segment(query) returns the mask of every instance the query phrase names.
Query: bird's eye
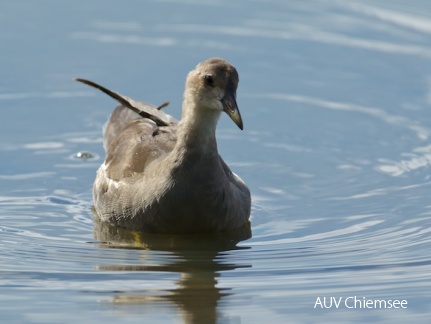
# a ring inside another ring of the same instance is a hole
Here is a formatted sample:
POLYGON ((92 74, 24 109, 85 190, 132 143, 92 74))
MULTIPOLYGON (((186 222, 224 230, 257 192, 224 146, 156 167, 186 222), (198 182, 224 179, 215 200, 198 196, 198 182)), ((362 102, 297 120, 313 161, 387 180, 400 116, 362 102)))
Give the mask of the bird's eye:
POLYGON ((204 77, 205 83, 206 85, 213 86, 215 85, 214 81, 211 75, 205 75, 204 77))

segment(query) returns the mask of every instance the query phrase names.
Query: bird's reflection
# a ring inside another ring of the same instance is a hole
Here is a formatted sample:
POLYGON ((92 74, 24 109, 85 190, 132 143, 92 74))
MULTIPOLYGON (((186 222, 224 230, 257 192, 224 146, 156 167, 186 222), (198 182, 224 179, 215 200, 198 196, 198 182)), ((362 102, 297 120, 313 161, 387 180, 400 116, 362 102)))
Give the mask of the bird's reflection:
POLYGON ((172 252, 168 257, 156 260, 146 259, 142 265, 124 265, 98 266, 97 269, 103 271, 129 271, 164 272, 179 273, 179 278, 174 289, 166 290, 143 290, 138 288, 134 291, 127 291, 112 297, 112 302, 119 304, 144 304, 166 302, 178 307, 185 323, 216 323, 221 314, 217 309, 219 302, 226 296, 231 294, 229 288, 217 288, 217 279, 221 271, 233 270, 242 267, 250 267, 250 265, 227 263, 224 257, 225 251, 240 249, 247 249, 247 247, 238 247, 236 244, 251 237, 250 222, 237 231, 226 233, 190 235, 168 235, 141 233, 111 226, 98 220, 94 216, 94 233, 95 239, 101 242, 100 247, 109 248, 143 249, 147 250, 172 252))

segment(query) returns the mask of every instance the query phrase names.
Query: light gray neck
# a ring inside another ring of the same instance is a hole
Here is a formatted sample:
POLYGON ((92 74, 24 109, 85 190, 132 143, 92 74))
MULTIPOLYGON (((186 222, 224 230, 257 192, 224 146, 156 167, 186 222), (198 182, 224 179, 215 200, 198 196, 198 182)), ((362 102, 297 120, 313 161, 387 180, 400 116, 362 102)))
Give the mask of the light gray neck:
POLYGON ((218 157, 217 145, 215 136, 217 123, 220 116, 221 112, 208 109, 198 106, 197 103, 190 98, 192 96, 185 96, 183 101, 182 118, 178 126, 178 136, 177 143, 174 150, 186 155, 190 154, 194 155, 198 154, 207 157, 215 156, 218 157))

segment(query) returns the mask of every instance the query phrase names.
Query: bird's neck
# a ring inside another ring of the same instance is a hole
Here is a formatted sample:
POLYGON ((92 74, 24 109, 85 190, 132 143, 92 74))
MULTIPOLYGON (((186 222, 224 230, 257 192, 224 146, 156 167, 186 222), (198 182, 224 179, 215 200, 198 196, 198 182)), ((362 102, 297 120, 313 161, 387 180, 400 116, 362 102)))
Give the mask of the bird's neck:
POLYGON ((205 158, 218 157, 218 153, 215 133, 218 120, 220 116, 220 112, 199 107, 195 101, 191 100, 186 97, 183 102, 182 118, 178 126, 178 139, 175 149, 180 151, 185 155, 200 155, 205 158))

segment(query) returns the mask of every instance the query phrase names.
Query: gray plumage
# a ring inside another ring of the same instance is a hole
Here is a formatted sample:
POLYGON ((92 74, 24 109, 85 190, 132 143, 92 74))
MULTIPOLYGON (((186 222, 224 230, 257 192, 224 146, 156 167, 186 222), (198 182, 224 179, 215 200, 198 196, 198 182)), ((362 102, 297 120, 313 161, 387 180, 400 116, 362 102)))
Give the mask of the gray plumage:
POLYGON ((80 79, 76 80, 97 88, 119 101, 121 105, 114 110, 104 130, 104 145, 106 152, 106 158, 103 165, 98 169, 93 189, 94 206, 99 219, 127 229, 158 233, 177 233, 218 232, 239 228, 247 222, 250 214, 251 199, 249 190, 243 181, 231 171, 218 153, 215 132, 218 119, 222 111, 226 112, 242 130, 242 120, 235 100, 238 81, 237 70, 225 60, 214 58, 201 63, 188 75, 183 100, 182 117, 180 123, 156 107, 122 96, 90 81, 80 79))

